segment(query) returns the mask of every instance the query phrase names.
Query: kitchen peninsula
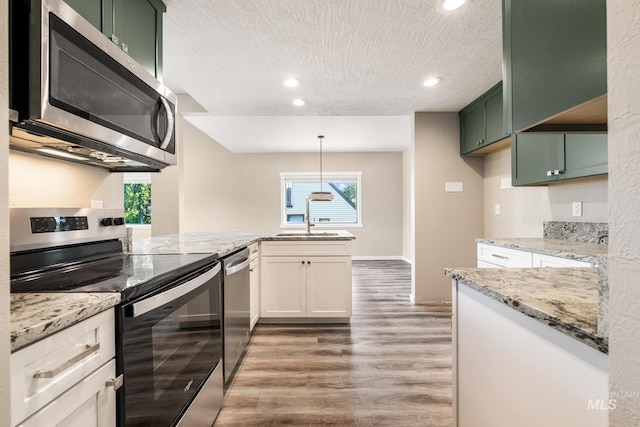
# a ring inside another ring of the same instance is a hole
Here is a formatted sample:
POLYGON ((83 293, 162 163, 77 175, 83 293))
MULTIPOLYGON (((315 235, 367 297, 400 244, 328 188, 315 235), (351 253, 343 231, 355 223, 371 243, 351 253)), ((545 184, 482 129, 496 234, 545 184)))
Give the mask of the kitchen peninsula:
MULTIPOLYGON (((444 273, 452 279, 454 395, 454 425, 459 427, 508 426, 606 426, 611 402, 608 398, 608 338, 598 330, 600 297, 599 267, 446 269, 444 273)), ((602 262, 607 245, 552 239, 478 239, 479 246, 488 244, 503 248, 514 249, 525 254, 559 257, 594 265, 602 262)))

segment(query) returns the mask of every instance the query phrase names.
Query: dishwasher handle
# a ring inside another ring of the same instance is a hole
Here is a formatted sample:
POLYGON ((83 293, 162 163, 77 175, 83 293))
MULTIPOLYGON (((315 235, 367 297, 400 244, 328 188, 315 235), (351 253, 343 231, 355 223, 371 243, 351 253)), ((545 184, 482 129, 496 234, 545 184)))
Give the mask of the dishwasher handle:
POLYGON ((233 262, 229 265, 225 267, 225 276, 229 276, 234 274, 248 267, 250 263, 250 259, 248 257, 242 259, 237 262, 233 262))
POLYGON ((201 286, 216 276, 221 270, 219 262, 215 267, 201 275, 180 285, 158 294, 133 304, 133 317, 137 317, 164 305, 181 297, 201 286))

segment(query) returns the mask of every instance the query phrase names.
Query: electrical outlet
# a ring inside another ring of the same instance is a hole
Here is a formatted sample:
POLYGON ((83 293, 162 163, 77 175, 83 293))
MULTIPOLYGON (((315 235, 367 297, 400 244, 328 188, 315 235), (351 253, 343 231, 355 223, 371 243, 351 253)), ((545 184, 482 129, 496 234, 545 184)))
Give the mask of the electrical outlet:
POLYGON ((582 215, 582 202, 573 202, 572 205, 572 216, 577 217, 583 216, 582 215))

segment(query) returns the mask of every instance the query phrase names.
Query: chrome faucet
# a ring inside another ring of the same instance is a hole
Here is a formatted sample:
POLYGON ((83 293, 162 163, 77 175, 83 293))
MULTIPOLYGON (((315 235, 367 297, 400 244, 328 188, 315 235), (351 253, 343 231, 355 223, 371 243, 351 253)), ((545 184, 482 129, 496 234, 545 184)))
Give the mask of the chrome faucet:
POLYGON ((316 225, 310 221, 310 200, 308 197, 306 200, 306 230, 307 236, 311 234, 310 229, 313 225, 314 227, 316 225))

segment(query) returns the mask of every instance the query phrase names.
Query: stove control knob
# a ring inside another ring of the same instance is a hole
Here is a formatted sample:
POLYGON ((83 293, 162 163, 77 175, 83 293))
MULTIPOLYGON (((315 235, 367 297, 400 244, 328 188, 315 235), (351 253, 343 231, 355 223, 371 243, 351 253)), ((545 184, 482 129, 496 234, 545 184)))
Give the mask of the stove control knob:
POLYGON ((125 223, 125 218, 123 217, 117 217, 113 218, 113 224, 117 226, 124 225, 125 223))
POLYGON ((108 217, 101 219, 101 225, 105 226, 109 226, 113 225, 113 218, 108 217))

